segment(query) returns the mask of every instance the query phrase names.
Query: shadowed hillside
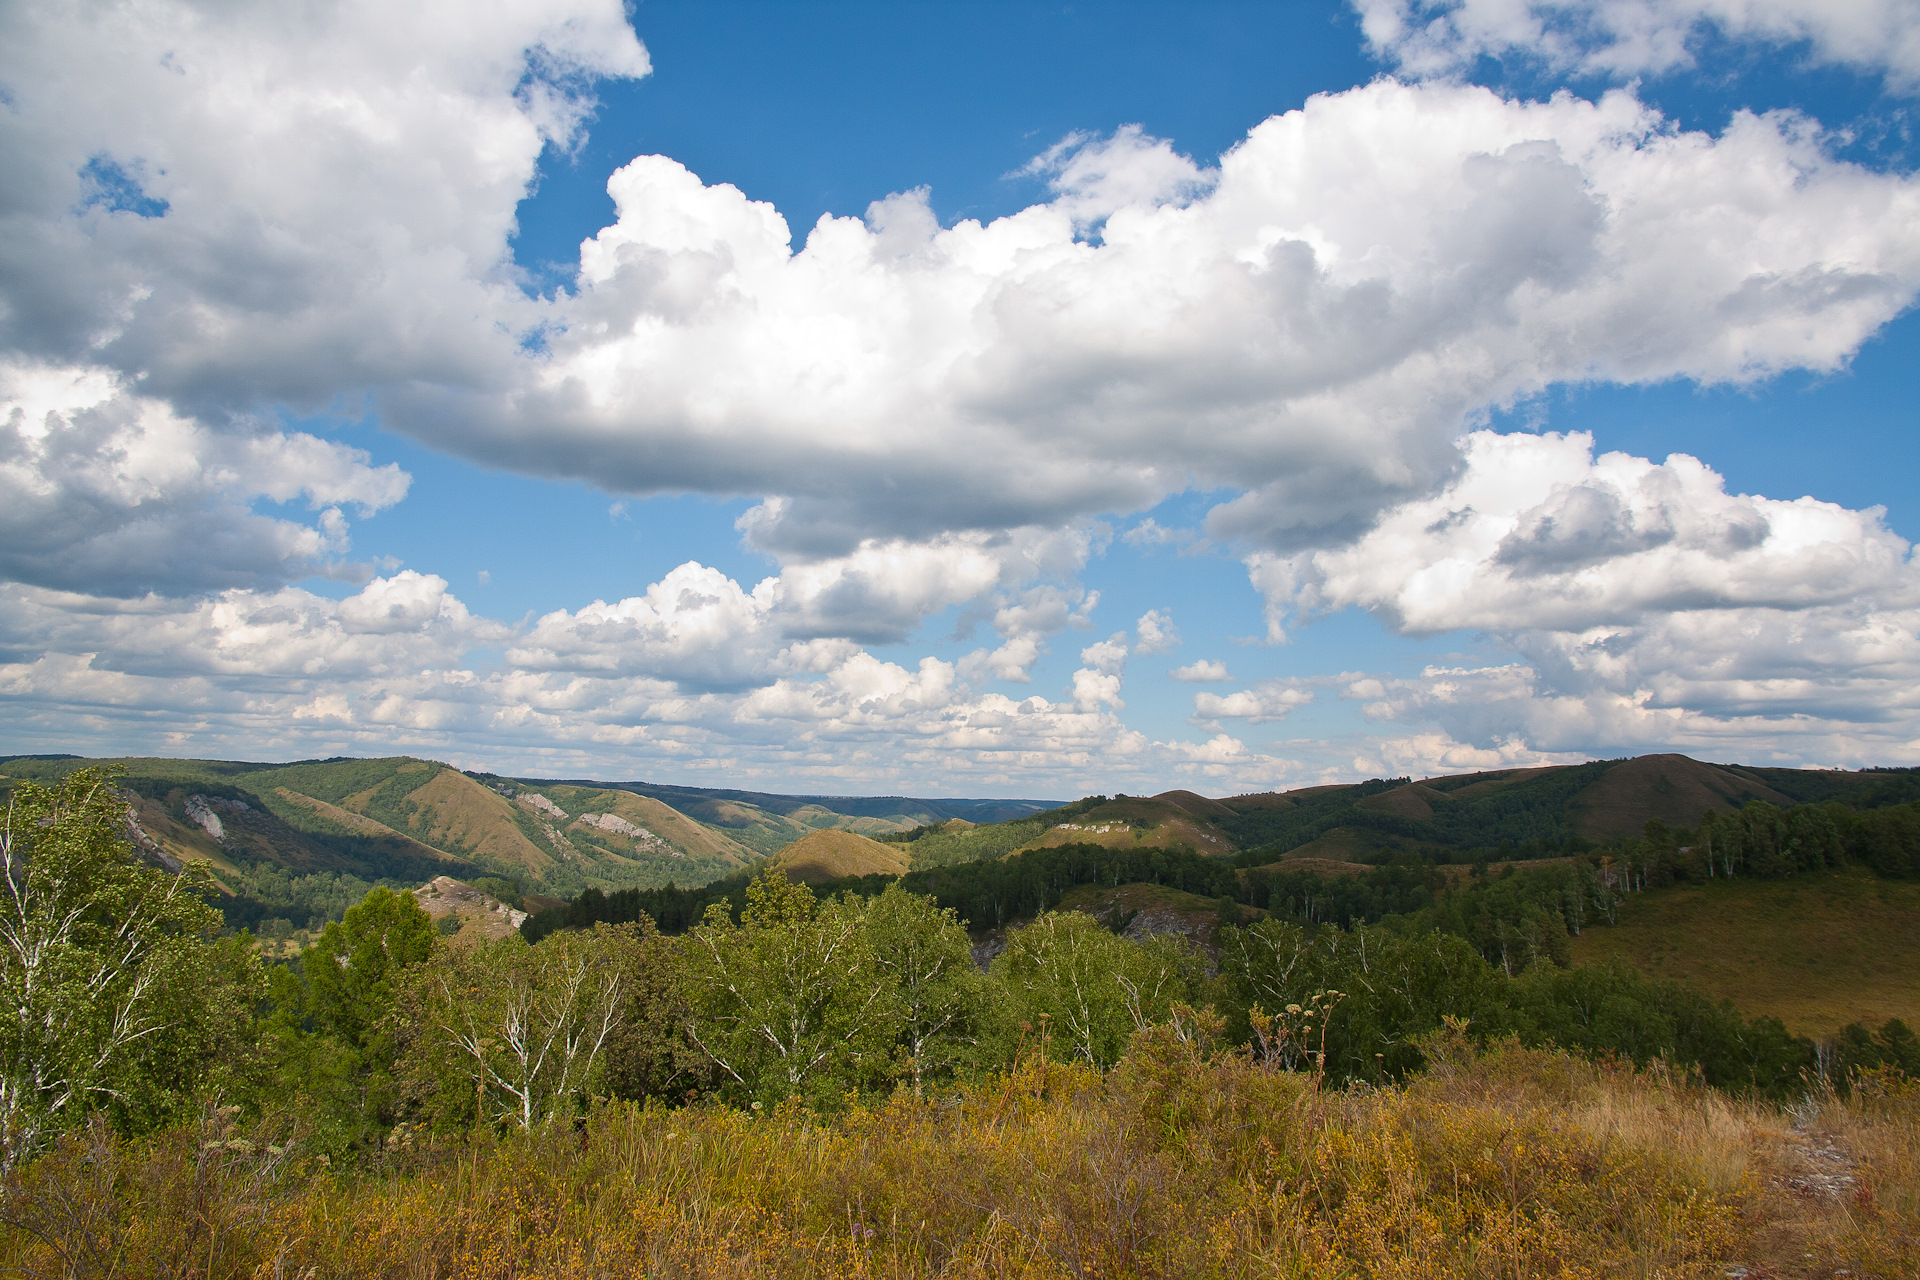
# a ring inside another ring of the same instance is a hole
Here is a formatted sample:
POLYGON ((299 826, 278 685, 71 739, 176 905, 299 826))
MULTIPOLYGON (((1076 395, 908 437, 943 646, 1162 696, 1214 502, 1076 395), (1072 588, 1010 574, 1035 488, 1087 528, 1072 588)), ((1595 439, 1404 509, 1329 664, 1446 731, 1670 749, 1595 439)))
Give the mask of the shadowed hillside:
POLYGON ((1920 799, 1920 774, 1913 770, 1827 771, 1766 769, 1700 763, 1684 756, 1669 754, 1584 764, 1495 771, 1413 780, 1405 778, 1230 797, 1218 803, 1233 812, 1210 820, 1241 848, 1279 856, 1325 857, 1345 861, 1384 862, 1409 853, 1442 860, 1487 851, 1501 858, 1580 849, 1640 833, 1651 819, 1672 827, 1692 827, 1707 815, 1732 813, 1753 800, 1778 805, 1830 801, 1871 808, 1920 799))

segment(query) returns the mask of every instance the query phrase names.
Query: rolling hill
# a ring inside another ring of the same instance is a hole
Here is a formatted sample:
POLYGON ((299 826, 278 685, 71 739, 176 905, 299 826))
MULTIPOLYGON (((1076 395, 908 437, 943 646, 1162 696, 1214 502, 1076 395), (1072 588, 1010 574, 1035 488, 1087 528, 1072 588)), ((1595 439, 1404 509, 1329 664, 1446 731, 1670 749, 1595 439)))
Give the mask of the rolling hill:
POLYGON ((1442 861, 1471 859, 1484 851, 1503 859, 1578 848, 1639 834, 1651 819, 1671 827, 1694 826, 1708 813, 1732 813, 1753 800, 1780 806, 1829 800, 1868 808, 1920 799, 1920 771, 1907 769, 1852 772, 1761 768, 1701 763, 1680 755, 1667 754, 1585 764, 1483 772, 1419 780, 1395 779, 1224 798, 1219 803, 1233 813, 1210 821, 1240 848, 1280 856, 1325 857, 1343 861, 1384 862, 1408 853, 1442 861))
POLYGON ((910 843, 912 869, 921 870, 1066 844, 1094 844, 1112 848, 1188 848, 1211 857, 1240 857, 1245 866, 1304 859, 1324 864, 1361 867, 1410 858, 1425 862, 1515 861, 1570 853, 1641 834, 1649 820, 1674 828, 1691 827, 1709 813, 1730 813, 1755 800, 1784 808, 1800 802, 1835 800, 1865 808, 1920 798, 1920 771, 1880 770, 1851 773, 1706 764, 1672 754, 1586 764, 1503 770, 1414 780, 1404 778, 1214 798, 1176 790, 1153 796, 1093 796, 1053 810, 959 829, 943 823, 877 839, 910 843))
POLYGON ((908 858, 901 845, 880 843, 851 831, 823 830, 812 833, 787 846, 771 862, 771 867, 783 871, 791 878, 816 885, 843 878, 876 875, 899 876, 909 869, 908 858))
POLYGON ((221 904, 231 923, 255 926, 276 920, 298 929, 335 918, 376 883, 417 885, 437 877, 501 876, 532 893, 565 897, 587 888, 698 886, 741 870, 816 832, 894 833, 929 823, 1001 820, 1050 808, 1043 801, 801 796, 625 783, 506 778, 408 757, 306 761, 288 764, 142 758, 100 760, 53 756, 0 760, 0 788, 12 777, 49 781, 90 763, 119 767, 131 811, 129 835, 151 860, 175 868, 188 860, 206 863, 229 898, 221 904))
MULTIPOLYGON (((1147 852, 1185 850, 1238 865, 1345 878, 1394 862, 1438 863, 1462 874, 1485 859, 1522 866, 1639 833, 1650 820, 1681 828, 1756 800, 1779 806, 1830 799, 1865 809, 1920 799, 1920 770, 1878 770, 1855 773, 1718 765, 1662 754, 1629 760, 1303 788, 1212 799, 1187 790, 1152 796, 1099 795, 1059 806, 1031 801, 802 796, 633 782, 509 778, 407 757, 267 763, 139 758, 104 762, 121 766, 137 844, 162 864, 205 861, 228 896, 222 903, 230 923, 285 934, 333 919, 377 882, 414 887, 440 876, 460 882, 497 875, 546 903, 582 893, 733 884, 774 857, 808 882, 930 871, 1073 844, 1147 852)), ((0 776, 49 779, 91 762, 72 757, 21 757, 0 762, 0 776)))

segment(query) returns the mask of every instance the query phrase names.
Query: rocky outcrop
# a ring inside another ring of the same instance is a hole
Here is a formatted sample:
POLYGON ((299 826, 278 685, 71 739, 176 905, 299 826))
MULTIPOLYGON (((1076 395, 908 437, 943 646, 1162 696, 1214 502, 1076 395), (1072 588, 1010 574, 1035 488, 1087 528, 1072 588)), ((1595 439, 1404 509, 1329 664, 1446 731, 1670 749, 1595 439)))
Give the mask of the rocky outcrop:
POLYGON ((474 887, 446 876, 439 876, 411 892, 419 904, 436 921, 449 916, 458 917, 461 923, 459 933, 465 936, 470 929, 475 936, 487 939, 502 938, 517 930, 527 916, 526 912, 515 909, 474 887))

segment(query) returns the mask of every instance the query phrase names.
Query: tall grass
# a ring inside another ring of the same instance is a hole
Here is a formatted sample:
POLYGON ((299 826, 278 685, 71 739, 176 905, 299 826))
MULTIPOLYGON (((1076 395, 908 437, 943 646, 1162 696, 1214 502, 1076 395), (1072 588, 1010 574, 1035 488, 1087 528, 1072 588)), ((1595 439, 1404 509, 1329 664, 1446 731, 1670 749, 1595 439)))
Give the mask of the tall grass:
POLYGON ((264 1134, 238 1137, 209 1121, 139 1146, 84 1132, 26 1171, 11 1187, 3 1259, 13 1274, 312 1278, 997 1276, 1582 1277, 1720 1276, 1737 1264, 1768 1276, 1911 1276, 1920 1270, 1920 1095, 1894 1078, 1843 1101, 1822 1096, 1791 1112, 1731 1099, 1678 1078, 1508 1045, 1478 1051, 1456 1034, 1427 1046, 1433 1070, 1399 1088, 1320 1089, 1313 1078, 1207 1050, 1204 1018, 1143 1032, 1122 1064, 1105 1075, 1027 1057, 1015 1071, 938 1098, 851 1099, 831 1116, 788 1104, 772 1111, 608 1106, 579 1128, 513 1140, 482 1136, 450 1145, 398 1134, 375 1166, 333 1172, 264 1134), (1807 1182, 1812 1165, 1824 1166, 1837 1192, 1807 1182))

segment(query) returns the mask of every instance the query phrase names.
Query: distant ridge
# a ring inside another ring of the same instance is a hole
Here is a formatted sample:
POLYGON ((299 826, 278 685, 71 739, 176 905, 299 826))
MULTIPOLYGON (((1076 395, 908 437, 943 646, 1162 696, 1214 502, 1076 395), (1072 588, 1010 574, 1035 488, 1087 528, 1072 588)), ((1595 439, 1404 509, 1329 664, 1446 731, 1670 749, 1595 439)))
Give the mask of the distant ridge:
POLYGON ((372 882, 412 887, 431 877, 499 876, 530 895, 569 899, 585 890, 693 889, 749 874, 786 850, 796 874, 889 874, 1004 857, 1017 850, 1071 844, 1192 851, 1257 867, 1290 860, 1366 867, 1403 859, 1444 864, 1560 857, 1641 832, 1649 820, 1680 828, 1757 801, 1779 806, 1835 802, 1862 809, 1920 800, 1920 770, 1804 770, 1708 763, 1669 753, 1626 759, 1326 785, 1213 799, 1181 788, 1150 797, 1100 794, 1060 806, 1045 800, 796 795, 666 784, 505 777, 403 756, 368 759, 342 757, 286 763, 144 758, 94 761, 61 753, 0 759, 0 790, 13 778, 54 779, 91 762, 120 766, 141 849, 161 864, 200 861, 213 870, 230 924, 325 920, 372 882))
MULTIPOLYGON (((433 876, 500 875, 526 892, 566 898, 588 888, 696 887, 752 867, 813 832, 847 830, 863 836, 886 835, 944 823, 1002 823, 1056 807, 1050 800, 799 795, 663 784, 507 777, 410 757, 334 757, 281 763, 137 757, 95 760, 61 752, 0 759, 0 791, 11 777, 50 780, 92 763, 121 768, 138 845, 163 866, 200 861, 214 870, 230 920, 249 925, 281 916, 299 922, 321 908, 300 898, 323 890, 293 885, 289 877, 326 876, 342 887, 321 894, 353 893, 357 882, 413 886, 433 876)), ((323 913, 336 916, 340 906, 329 897, 323 913)))

